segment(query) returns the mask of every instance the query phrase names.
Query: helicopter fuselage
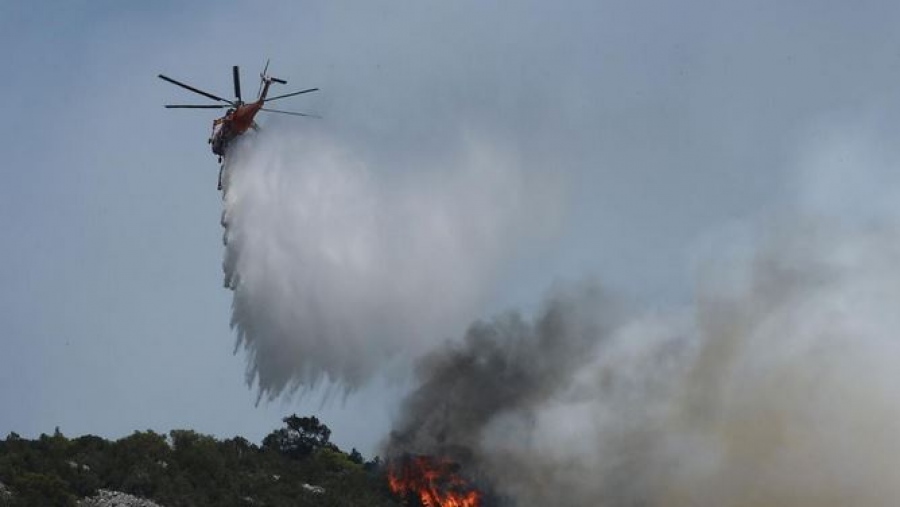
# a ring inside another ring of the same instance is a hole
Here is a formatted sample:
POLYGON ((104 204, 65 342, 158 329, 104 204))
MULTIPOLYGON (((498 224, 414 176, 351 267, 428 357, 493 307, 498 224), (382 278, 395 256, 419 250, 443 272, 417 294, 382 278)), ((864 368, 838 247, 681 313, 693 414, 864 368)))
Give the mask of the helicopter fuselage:
POLYGON ((229 144, 237 137, 243 134, 254 125, 254 119, 256 115, 263 106, 263 101, 259 101, 248 104, 243 104, 238 106, 231 112, 218 120, 219 126, 215 131, 210 141, 213 153, 223 158, 229 144))
POLYGON ((239 105, 232 114, 230 120, 231 128, 236 136, 244 133, 252 127, 256 115, 264 105, 262 100, 248 104, 239 105))

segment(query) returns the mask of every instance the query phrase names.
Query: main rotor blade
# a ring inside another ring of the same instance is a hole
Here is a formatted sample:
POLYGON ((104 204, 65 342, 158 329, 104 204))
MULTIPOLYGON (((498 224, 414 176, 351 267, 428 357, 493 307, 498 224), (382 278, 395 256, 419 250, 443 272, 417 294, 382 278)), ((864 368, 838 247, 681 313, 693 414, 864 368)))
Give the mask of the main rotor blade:
POLYGON ((165 108, 184 108, 207 109, 219 109, 228 107, 230 106, 224 105, 165 105, 165 108))
POLYGON ((180 82, 159 73, 158 77, 164 80, 181 87, 212 99, 234 105, 232 102, 207 92, 198 89, 188 85, 180 82))
POLYGON ((239 103, 243 103, 241 95, 240 84, 239 66, 233 66, 233 75, 234 87, 235 95, 239 103))
POLYGON ((319 119, 323 118, 321 116, 313 114, 293 112, 279 110, 275 110, 266 108, 261 108, 262 111, 283 114, 298 116, 315 118, 319 119))
POLYGON ((318 88, 313 88, 300 91, 282 95, 274 97, 268 98, 263 102, 268 102, 288 97, 294 96, 311 92, 318 91, 318 88))

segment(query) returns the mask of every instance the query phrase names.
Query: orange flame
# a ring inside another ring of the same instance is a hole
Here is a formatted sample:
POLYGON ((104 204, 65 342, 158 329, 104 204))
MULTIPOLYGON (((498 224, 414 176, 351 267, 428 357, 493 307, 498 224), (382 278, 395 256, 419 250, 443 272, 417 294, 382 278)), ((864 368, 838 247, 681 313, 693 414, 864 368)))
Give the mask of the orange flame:
POLYGON ((481 507, 481 495, 479 491, 470 485, 455 472, 457 465, 447 460, 425 456, 412 456, 391 464, 388 475, 389 488, 397 495, 413 495, 420 501, 423 507, 481 507))

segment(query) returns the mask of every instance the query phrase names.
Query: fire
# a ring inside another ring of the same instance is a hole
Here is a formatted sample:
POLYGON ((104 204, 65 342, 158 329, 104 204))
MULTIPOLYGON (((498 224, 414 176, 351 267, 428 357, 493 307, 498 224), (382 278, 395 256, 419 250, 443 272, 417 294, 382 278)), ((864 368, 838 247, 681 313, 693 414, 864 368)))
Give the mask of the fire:
POLYGON ((396 494, 404 496, 412 496, 419 500, 423 507, 481 507, 481 493, 456 473, 458 465, 448 460, 426 456, 410 456, 390 463, 388 478, 390 489, 396 494))

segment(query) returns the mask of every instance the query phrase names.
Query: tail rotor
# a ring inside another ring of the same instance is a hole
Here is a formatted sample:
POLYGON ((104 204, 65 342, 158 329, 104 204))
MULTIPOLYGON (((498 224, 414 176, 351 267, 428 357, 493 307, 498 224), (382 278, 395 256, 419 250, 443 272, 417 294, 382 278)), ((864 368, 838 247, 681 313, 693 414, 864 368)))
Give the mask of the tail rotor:
POLYGON ((261 93, 263 84, 265 81, 267 76, 266 75, 267 70, 270 62, 270 58, 269 60, 268 57, 264 68, 260 75, 260 79, 261 79, 257 94, 257 97, 259 97, 261 93))

